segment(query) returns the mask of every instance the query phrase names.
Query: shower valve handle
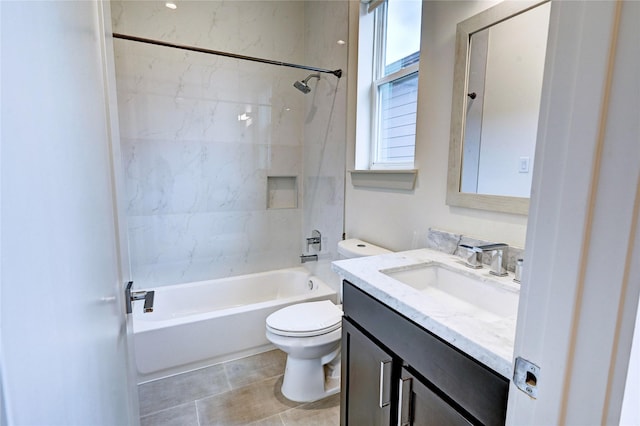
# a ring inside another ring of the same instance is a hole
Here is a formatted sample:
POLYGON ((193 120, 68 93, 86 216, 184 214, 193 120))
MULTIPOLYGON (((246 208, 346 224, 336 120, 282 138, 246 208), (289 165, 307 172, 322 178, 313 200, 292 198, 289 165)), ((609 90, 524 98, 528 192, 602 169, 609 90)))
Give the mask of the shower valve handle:
POLYGON ((317 230, 313 230, 312 233, 312 237, 308 238, 306 238, 307 246, 307 251, 309 251, 309 247, 313 245, 313 246, 317 246, 317 250, 321 252, 321 233, 317 230))

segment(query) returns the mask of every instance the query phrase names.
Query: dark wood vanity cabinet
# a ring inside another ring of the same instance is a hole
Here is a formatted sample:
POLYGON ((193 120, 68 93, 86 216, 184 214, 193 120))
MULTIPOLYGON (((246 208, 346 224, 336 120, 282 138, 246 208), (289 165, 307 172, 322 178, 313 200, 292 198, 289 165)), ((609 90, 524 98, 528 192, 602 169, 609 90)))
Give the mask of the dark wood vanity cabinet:
POLYGON ((353 425, 388 426, 391 421, 391 385, 393 361, 392 356, 352 325, 347 319, 343 324, 343 332, 342 373, 348 376, 348 389, 342 388, 342 406, 348 406, 348 410, 342 410, 343 417, 340 423, 353 425))
POLYGON ((403 367, 399 383, 400 385, 398 393, 402 396, 398 398, 398 420, 397 424, 404 425, 427 426, 459 426, 472 425, 473 423, 466 418, 449 403, 443 399, 426 385, 422 380, 410 373, 407 369, 403 367))
POLYGON ((341 422, 342 426, 379 425, 425 425, 434 426, 457 425, 504 425, 509 381, 344 280, 343 307, 341 422))

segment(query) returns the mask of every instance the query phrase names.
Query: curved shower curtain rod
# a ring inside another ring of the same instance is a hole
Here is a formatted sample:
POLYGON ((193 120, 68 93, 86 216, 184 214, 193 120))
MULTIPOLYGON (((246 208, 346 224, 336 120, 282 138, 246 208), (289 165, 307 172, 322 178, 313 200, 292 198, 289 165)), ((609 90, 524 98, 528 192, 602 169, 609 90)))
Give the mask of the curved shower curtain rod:
POLYGON ((275 65, 295 68, 324 73, 332 74, 339 78, 342 76, 342 69, 331 70, 295 64, 248 56, 219 51, 192 46, 183 45, 157 40, 128 35, 117 33, 113 33, 114 38, 140 42, 155 45, 174 48, 191 51, 210 54, 227 57, 275 65))

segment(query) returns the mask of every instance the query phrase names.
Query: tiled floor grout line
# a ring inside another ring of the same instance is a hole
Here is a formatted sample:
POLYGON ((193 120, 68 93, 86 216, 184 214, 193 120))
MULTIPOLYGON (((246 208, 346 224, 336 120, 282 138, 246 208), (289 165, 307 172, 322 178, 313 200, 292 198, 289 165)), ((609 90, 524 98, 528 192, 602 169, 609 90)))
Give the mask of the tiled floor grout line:
MULTIPOLYGON (((271 380, 275 378, 281 377, 284 375, 282 374, 278 374, 276 375, 259 379, 254 381, 250 383, 244 384, 241 386, 233 388, 233 386, 228 392, 231 392, 239 390, 244 388, 253 386, 260 383, 271 380)), ((221 395, 227 392, 223 392, 212 396, 221 395)), ((206 399, 210 397, 205 397, 207 398, 201 398, 198 400, 206 399)))
MULTIPOLYGON (((192 403, 196 403, 197 401, 217 396, 222 395, 233 390, 231 388, 226 391, 215 393, 199 398, 181 403, 174 405, 155 411, 141 415, 140 418, 149 416, 161 413, 171 409, 186 405, 192 403)), ((197 410, 197 404, 196 407, 197 410)))
POLYGON ((283 425, 286 426, 286 422, 284 418, 283 419, 283 414, 284 414, 293 410, 302 408, 306 403, 299 406, 287 409, 288 410, 283 411, 278 414, 283 425))
POLYGON ((199 413, 197 400, 195 400, 193 401, 196 413, 196 418, 197 424, 198 426, 202 426, 200 421, 200 417, 199 413))
MULTIPOLYGON (((229 391, 233 391, 244 388, 245 387, 252 386, 255 384, 259 383, 279 377, 283 377, 284 373, 285 372, 278 374, 272 376, 262 377, 258 380, 253 381, 249 383, 242 384, 241 386, 237 386, 235 387, 230 384, 230 388, 229 391)), ((218 394, 217 393, 218 396, 226 392, 222 392, 218 394)), ((203 399, 205 398, 201 398, 199 399, 203 399)))
MULTIPOLYGON (((221 397, 225 394, 236 391, 246 388, 251 387, 257 384, 271 380, 278 377, 282 377, 284 374, 277 374, 279 375, 272 376, 251 382, 238 387, 232 388, 226 391, 196 399, 197 400, 192 401, 196 403, 196 410, 197 408, 197 403, 204 400, 215 397, 221 397)), ((288 411, 295 408, 299 408, 310 403, 302 403, 295 407, 286 410, 284 411, 288 411)), ((185 405, 186 404, 180 404, 176 406, 185 405)), ((164 409, 159 411, 165 411, 164 409)), ((258 420, 264 420, 263 418, 258 420)))
POLYGON ((141 418, 147 417, 155 415, 174 409, 178 407, 189 405, 193 403, 195 403, 195 401, 188 401, 183 403, 175 405, 170 406, 162 409, 139 416, 141 418))
POLYGON ((227 383, 229 389, 233 391, 233 387, 229 378, 228 367, 228 363, 223 363, 223 369, 227 383))

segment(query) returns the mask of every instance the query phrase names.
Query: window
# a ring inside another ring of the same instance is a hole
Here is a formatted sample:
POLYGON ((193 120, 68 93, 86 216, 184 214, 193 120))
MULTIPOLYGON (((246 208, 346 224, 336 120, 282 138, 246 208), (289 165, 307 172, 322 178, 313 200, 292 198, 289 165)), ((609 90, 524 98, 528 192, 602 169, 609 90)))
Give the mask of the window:
POLYGON ((374 9, 373 41, 372 100, 371 110, 372 140, 370 163, 370 169, 387 169, 412 168, 414 164, 417 97, 422 2, 414 0, 386 0, 374 9))

